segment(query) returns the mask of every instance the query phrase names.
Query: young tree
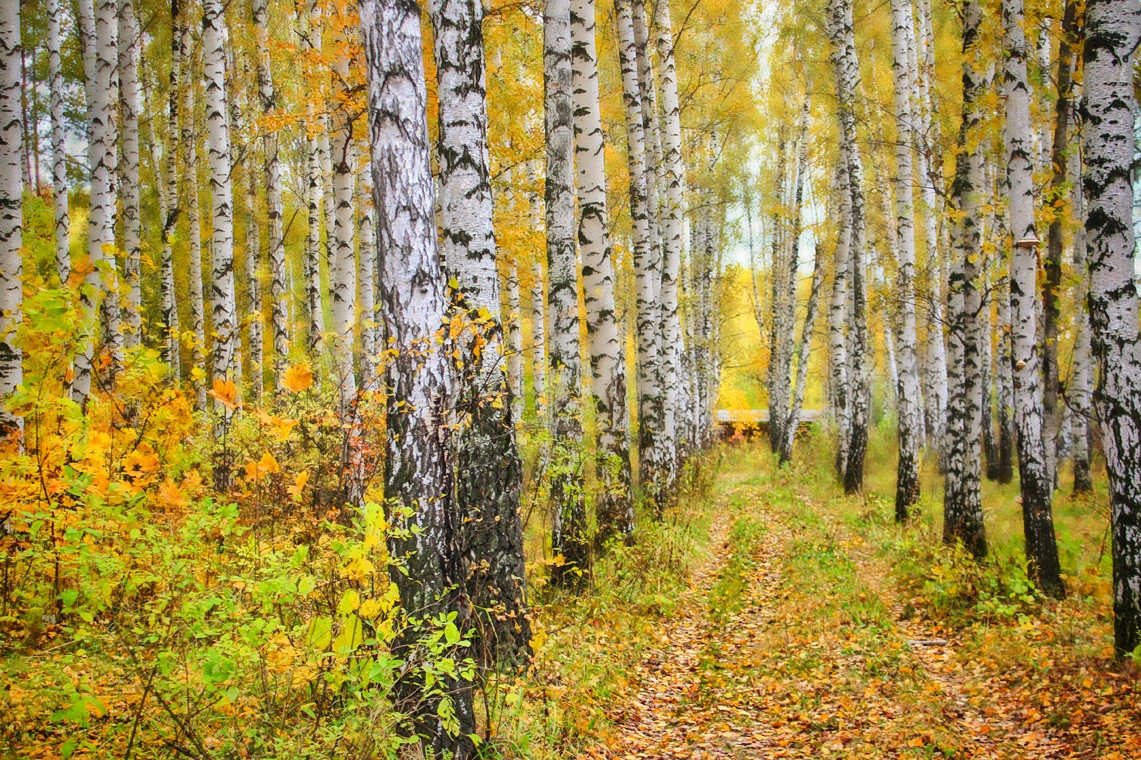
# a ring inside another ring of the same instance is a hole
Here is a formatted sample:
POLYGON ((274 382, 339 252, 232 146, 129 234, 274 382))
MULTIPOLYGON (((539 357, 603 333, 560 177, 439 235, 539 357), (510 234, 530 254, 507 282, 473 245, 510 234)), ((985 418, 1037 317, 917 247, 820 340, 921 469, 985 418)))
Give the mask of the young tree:
POLYGON ((1100 371, 1094 398, 1101 425, 1110 486, 1116 654, 1122 658, 1141 645, 1141 481, 1136 474, 1141 471, 1141 337, 1138 326, 1138 295, 1134 280, 1135 239, 1132 223, 1132 192, 1130 181, 1134 150, 1134 121, 1137 108, 1133 77, 1137 49, 1141 39, 1141 5, 1106 0, 1089 0, 1086 7, 1086 38, 1084 48, 1084 75, 1085 107, 1083 135, 1085 166, 1083 185, 1087 204, 1086 229, 1090 277, 1089 307, 1094 352, 1100 371))
POLYGON ((549 292, 548 299, 551 318, 550 358, 552 406, 551 428, 553 441, 551 466, 552 552, 563 560, 553 567, 553 579, 559 584, 574 585, 590 567, 589 544, 583 491, 581 486, 582 466, 581 366, 578 313, 579 282, 575 246, 574 132, 572 88, 570 0, 546 0, 543 14, 544 50, 546 165, 545 203, 549 292))
MULTIPOLYGON (((461 545, 471 566, 465 587, 477 612, 478 632, 488 658, 517 664, 530 654, 530 629, 526 614, 523 538, 519 510, 522 476, 512 414, 515 397, 522 398, 521 388, 511 387, 503 366, 503 326, 498 317, 500 305, 488 143, 484 46, 480 32, 484 10, 479 0, 431 0, 429 5, 434 31, 434 48, 439 88, 439 165, 441 192, 443 262, 457 285, 457 315, 472 326, 463 337, 463 368, 460 374, 461 409, 470 417, 470 424, 461 427, 455 441, 457 507, 462 520, 461 545)), ((512 337, 509 360, 521 386, 522 368, 518 273, 514 260, 510 265, 512 337)))
POLYGON ((572 62, 575 148, 579 218, 577 231, 583 271, 583 289, 591 354, 592 388, 598 433, 598 470, 600 482, 596 505, 599 545, 614 536, 627 536, 634 528, 633 504, 630 495, 630 470, 625 372, 622 337, 617 320, 614 292, 612 252, 610 248, 604 160, 604 146, 599 99, 594 0, 571 0, 572 62))
MULTIPOLYGON (((181 146, 185 153, 181 162, 186 180, 186 199, 185 204, 188 228, 188 267, 190 327, 193 334, 192 365, 205 377, 205 361, 206 339, 203 282, 200 209, 198 179, 198 136, 195 117, 195 70, 192 54, 192 37, 185 19, 178 15, 174 33, 177 39, 182 63, 181 72, 184 78, 180 85, 183 95, 181 114, 181 146)), ((201 411, 207 408, 207 389, 203 379, 196 379, 194 383, 195 391, 195 408, 201 411)))
MULTIPOLYGON (((471 626, 464 587, 468 569, 462 549, 462 518, 453 496, 452 419, 447 407, 455 389, 448 341, 439 341, 449 308, 438 253, 426 112, 427 102, 419 6, 408 0, 362 0, 360 14, 368 80, 369 141, 375 206, 378 212, 379 294, 391 359, 387 363, 385 494, 391 505, 388 518, 396 529, 389 536, 389 553, 398 560, 389 572, 407 615, 421 619, 422 625, 406 625, 398 636, 394 652, 408 664, 393 689, 396 709, 412 717, 412 731, 426 739, 435 757, 470 758, 475 724, 471 683, 458 675, 437 684, 449 702, 456 730, 450 731, 443 717, 449 714, 436 690, 426 692, 423 671, 416 666, 433 628, 448 616, 461 632, 471 626)), ((446 656, 462 657, 465 650, 452 646, 445 649, 446 656)))
MULTIPOLYGON (((1051 505, 1053 479, 1046 461, 1038 351, 1037 309, 1038 305, 1036 282, 1038 259, 1030 146, 1031 138, 1023 6, 1022 0, 1002 0, 1005 52, 1004 77, 1006 96, 1005 142, 1007 157, 1007 189, 1009 196, 1009 218, 1013 244, 1010 273, 1010 298, 1014 401, 1024 535, 1029 577, 1048 594, 1057 598, 1065 594, 1054 532, 1051 505)), ((989 342, 990 335, 980 337, 989 342)), ((989 405, 989 392, 984 401, 989 405)))
POLYGON ((183 52, 180 28, 180 0, 171 0, 171 25, 172 44, 164 154, 165 164, 165 175, 159 190, 163 228, 161 234, 163 247, 161 265, 161 325, 162 331, 161 354, 163 360, 171 367, 173 378, 177 381, 181 376, 181 364, 177 296, 174 273, 174 232, 180 209, 178 190, 179 103, 183 52))
POLYGON ((361 354, 361 383, 363 392, 372 392, 378 390, 378 354, 380 350, 380 319, 376 297, 376 268, 377 262, 376 231, 377 219, 374 205, 371 176, 367 170, 362 172, 359 180, 360 194, 358 201, 360 229, 358 235, 360 328, 361 354))
POLYGON ((846 470, 849 439, 849 398, 851 393, 848 374, 847 344, 845 330, 849 311, 848 276, 850 269, 850 196, 847 192, 847 162, 842 154, 838 162, 835 192, 839 199, 839 230, 834 254, 832 290, 829 308, 829 371, 828 394, 830 411, 838 442, 836 461, 838 475, 842 478, 846 470))
POLYGON ((979 354, 978 316, 983 300, 978 286, 979 272, 980 224, 977 195, 982 185, 982 158, 978 145, 981 116, 980 98, 986 87, 984 74, 976 69, 982 8, 973 0, 968 0, 963 10, 963 62, 962 66, 963 104, 951 201, 961 220, 954 227, 954 257, 949 281, 948 314, 950 321, 948 371, 949 400, 947 425, 948 454, 946 459, 943 538, 948 544, 959 540, 969 552, 978 558, 984 557, 987 551, 980 492, 981 460, 982 381, 979 354))
POLYGON ((23 158, 23 125, 20 117, 21 99, 21 58, 22 56, 19 0, 3 0, 0 10, 0 436, 20 427, 20 420, 7 410, 7 402, 22 380, 22 352, 16 342, 16 330, 21 320, 22 298, 22 282, 23 181, 21 165, 23 158))
MULTIPOLYGON (((547 308, 544 290, 543 265, 537 258, 533 263, 532 276, 532 285, 530 295, 531 304, 533 389, 535 414, 540 419, 544 419, 546 412, 547 381, 546 377, 547 359, 546 336, 546 320, 547 308)), ((540 229, 539 220, 535 220, 535 228, 540 229)), ((536 203, 538 212, 541 215, 541 208, 536 203)))

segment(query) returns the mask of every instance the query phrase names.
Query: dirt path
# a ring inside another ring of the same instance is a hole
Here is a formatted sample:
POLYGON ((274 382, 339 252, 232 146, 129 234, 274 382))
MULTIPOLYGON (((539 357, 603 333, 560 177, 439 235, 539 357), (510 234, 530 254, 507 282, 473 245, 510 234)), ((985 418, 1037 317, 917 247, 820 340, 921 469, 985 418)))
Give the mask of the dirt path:
POLYGON ((1047 731, 1026 727, 1014 705, 982 674, 963 668, 955 654, 955 642, 918 622, 906 620, 884 563, 859 537, 807 500, 795 482, 729 471, 714 486, 715 509, 708 555, 695 570, 672 619, 663 624, 659 646, 652 648, 633 675, 639 686, 635 699, 610 713, 619 731, 607 744, 590 749, 590 757, 716 760, 743 758, 891 757, 1056 758, 1069 756, 1047 731))

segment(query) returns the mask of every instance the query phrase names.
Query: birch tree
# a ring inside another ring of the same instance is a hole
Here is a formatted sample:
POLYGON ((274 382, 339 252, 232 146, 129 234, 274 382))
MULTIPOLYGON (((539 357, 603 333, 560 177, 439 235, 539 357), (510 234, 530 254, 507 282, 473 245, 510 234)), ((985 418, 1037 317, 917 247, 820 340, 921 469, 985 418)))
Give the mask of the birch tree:
POLYGON ((18 0, 3 0, 0 10, 0 436, 19 429, 22 422, 6 409, 10 398, 23 380, 22 352, 16 341, 16 331, 21 320, 22 294, 23 172, 23 125, 20 117, 21 99, 21 46, 20 5, 18 0))
POLYGON ((181 376, 181 364, 178 309, 174 272, 174 233, 180 209, 178 189, 179 165, 179 89, 182 79, 181 71, 183 54, 180 21, 180 0, 170 0, 172 43, 164 154, 165 163, 163 183, 160 187, 162 230, 162 257, 160 266, 161 288, 161 319, 162 333, 161 354, 163 361, 169 365, 176 382, 181 376))
POLYGON ((899 446, 895 508, 896 520, 905 521, 919 497, 919 452, 923 434, 923 424, 915 308, 916 298, 915 278, 916 256, 913 191, 913 106, 916 88, 912 63, 915 58, 911 0, 891 0, 893 54, 894 102, 897 131, 895 150, 895 245, 898 257, 894 296, 898 305, 899 329, 897 359, 898 376, 897 411, 899 446))
POLYGON ((617 0, 615 4, 626 125, 630 207, 633 227, 633 254, 636 283, 636 307, 639 474, 643 490, 654 506, 660 510, 670 454, 661 440, 664 413, 660 384, 660 310, 658 301, 661 279, 661 252, 650 232, 649 181, 647 166, 645 126, 632 12, 630 0, 617 0))
POLYGON ((80 0, 80 18, 87 108, 88 156, 90 175, 90 208, 88 216, 87 268, 80 297, 85 321, 85 334, 75 364, 71 389, 72 399, 83 406, 91 392, 96 345, 101 309, 112 343, 113 365, 119 331, 118 308, 114 302, 116 289, 113 262, 108 266, 105 251, 113 250, 115 239, 116 204, 114 181, 117 163, 118 124, 115 106, 118 98, 117 75, 117 14, 114 0, 97 0, 97 6, 88 0, 80 0))
POLYGON ((1093 351, 1100 369, 1094 399, 1101 426, 1110 487, 1116 655, 1123 658, 1141 644, 1141 481, 1136 474, 1141 471, 1141 337, 1138 326, 1138 296, 1134 278, 1135 239, 1132 223, 1132 192, 1130 181, 1134 150, 1134 120, 1138 111, 1132 74, 1141 37, 1141 5, 1103 0, 1090 0, 1086 7, 1086 38, 1084 48, 1084 112, 1083 144, 1085 163, 1083 186, 1087 205, 1085 230, 1090 272, 1089 304, 1093 351))
POLYGON ((376 296, 376 265, 377 261, 376 230, 377 219, 373 199, 372 180, 366 170, 359 179, 360 193, 358 202, 360 227, 358 232, 359 260, 359 291, 361 350, 361 363, 362 391, 371 392, 378 390, 378 356, 380 349, 380 318, 376 296))
MULTIPOLYGON (((369 140, 375 206, 378 214, 379 294, 391 359, 387 364, 385 494, 393 507, 388 518, 398 530, 390 533, 389 554, 403 560, 389 571, 405 612, 428 622, 449 614, 459 631, 469 630, 470 621, 464 589, 467 573, 462 544, 462 516, 453 497, 452 427, 446 406, 455 389, 452 368, 447 355, 452 347, 437 340, 449 308, 438 256, 426 111, 427 103, 419 6, 405 0, 362 0, 360 14, 368 79, 369 140)), ((457 674, 435 685, 444 693, 425 691, 424 674, 415 664, 423 657, 431 627, 405 626, 395 641, 395 655, 408 663, 394 686, 394 708, 412 717, 411 730, 427 739, 429 753, 443 757, 447 752, 459 760, 469 759, 474 749, 469 736, 476 730, 471 683, 457 674), (449 731, 444 719, 450 708, 456 730, 449 731)), ((446 645, 443 656, 461 657, 464 650, 446 645)))
POLYGON ((136 16, 133 0, 119 0, 118 19, 118 55, 120 90, 120 115, 122 148, 120 165, 120 198, 124 256, 124 276, 126 288, 124 338, 127 347, 138 345, 141 339, 141 282, 140 278, 141 246, 139 155, 139 133, 140 87, 138 73, 141 44, 141 34, 136 16))
MULTIPOLYGON (((237 366, 237 349, 238 335, 234 272, 233 235, 233 200, 230 133, 226 80, 226 29, 221 0, 203 0, 204 87, 205 91, 207 146, 211 194, 212 329, 214 336, 212 359, 212 376, 215 384, 231 381, 237 366)), ((221 419, 219 432, 225 434, 232 409, 221 399, 216 399, 216 409, 221 419)), ((222 456, 215 471, 215 480, 221 489, 228 488, 228 465, 222 456)))
POLYGON ((69 213, 69 200, 66 169, 66 125, 64 119, 64 101, 65 97, 62 71, 61 44, 61 15, 60 0, 48 0, 46 12, 48 25, 47 35, 50 101, 51 157, 53 196, 54 236, 56 267, 61 285, 66 285, 70 276, 71 266, 69 235, 70 222, 69 213))
MULTIPOLYGON (((279 160, 279 144, 277 134, 273 129, 266 129, 262 138, 266 202, 266 218, 271 306, 271 326, 274 363, 275 389, 280 393, 288 359, 290 333, 287 304, 286 260, 283 233, 283 206, 279 160)), ((252 0, 252 6, 257 58, 257 79, 259 102, 264 113, 273 113, 277 108, 277 97, 272 76, 271 59, 269 48, 268 0, 252 0)))
POLYGON ((813 277, 806 312, 797 350, 796 377, 788 420, 785 426, 785 435, 779 454, 779 461, 784 462, 790 461, 796 434, 799 428, 815 326, 824 279, 824 269, 819 245, 817 245, 814 254, 813 277))
POLYGON ((591 356, 592 388, 598 434, 598 471, 601 483, 596 505, 599 544, 614 536, 623 536, 633 531, 633 506, 630 497, 630 470, 625 372, 622 337, 617 321, 615 307, 612 253, 609 240, 603 136, 599 99, 594 0, 571 0, 572 63, 575 151, 577 169, 578 227, 577 232, 582 260, 583 288, 591 356))
POLYGON ((867 289, 864 244, 863 172, 856 135, 855 97, 859 86, 859 68, 856 54, 850 0, 831 0, 829 8, 829 34, 832 44, 832 61, 835 73, 839 103, 838 110, 842 140, 841 160, 846 161, 846 169, 842 176, 847 185, 841 189, 850 197, 849 210, 842 223, 849 227, 848 252, 852 312, 849 317, 851 344, 848 381, 850 385, 847 447, 843 479, 846 492, 852 493, 862 489, 869 420, 871 353, 867 321, 867 289))
POLYGON ((1029 577, 1048 594, 1057 598, 1065 594, 1054 532, 1051 503, 1053 477, 1046 460, 1038 349, 1037 310, 1038 305, 1036 280, 1038 264, 1031 157, 1030 92, 1026 68, 1026 43, 1022 0, 1002 0, 1005 51, 1004 78, 1006 101, 1006 118, 1004 136, 1007 158, 1007 189, 1009 196, 1009 219, 1013 244, 1010 275, 1010 298, 1014 402, 1024 534, 1029 577))
MULTIPOLYGON (((1086 243, 1084 194, 1079 180, 1071 190, 1074 218, 1081 226, 1075 231, 1073 243, 1073 267, 1079 280, 1075 293, 1075 301, 1078 305, 1070 376, 1065 403, 1073 410, 1072 436, 1073 440, 1073 493, 1090 493, 1093 487, 1090 469, 1090 434, 1093 410, 1093 393, 1091 327, 1087 308, 1089 279, 1086 243)), ((1074 151, 1069 158, 1073 165, 1072 176, 1079 178, 1083 175, 1080 151, 1074 151)))
POLYGON ((832 287, 829 308, 829 371, 828 386, 829 406, 837 437, 837 448, 836 463, 838 475, 842 478, 847 466, 847 453, 849 441, 849 401, 850 391, 848 373, 847 343, 845 330, 848 314, 848 276, 850 268, 850 247, 851 235, 850 214, 851 205, 850 196, 847 192, 847 160, 842 154, 845 149, 842 143, 838 165, 835 191, 839 199, 839 230, 834 254, 832 287))
POLYGON ((543 17, 545 99, 546 209, 546 239, 549 286, 552 449, 551 474, 552 553, 561 560, 553 566, 553 580, 566 586, 578 583, 589 568, 589 544, 583 491, 581 487, 582 465, 580 450, 582 444, 581 375, 578 311, 579 282, 575 252, 574 111, 572 99, 571 30, 570 0, 546 0, 543 17))
MULTIPOLYGON (((198 181, 198 137, 195 121, 195 92, 191 34, 185 19, 179 17, 174 34, 178 39, 184 79, 181 86, 183 94, 180 129, 184 168, 182 172, 186 178, 185 202, 188 230, 188 266, 190 330, 193 336, 191 377, 195 377, 194 368, 205 378, 205 361, 206 339, 203 282, 200 207, 198 181)), ((205 410, 207 403, 207 390, 203 379, 194 379, 195 409, 205 410)))
POLYGON ((978 3, 971 0, 963 8, 962 117, 957 147, 955 173, 951 191, 953 204, 961 220, 953 228, 954 256, 949 280, 948 315, 950 321, 948 363, 948 453, 946 457, 943 538, 948 544, 959 540, 974 557, 984 557, 987 551, 981 501, 981 449, 982 389, 977 316, 981 308, 981 294, 978 287, 980 234, 977 196, 982 184, 981 154, 977 147, 981 118, 980 97, 985 89, 985 76, 976 69, 981 9, 978 3))
MULTIPOLYGON (((433 0, 429 5, 434 31, 434 48, 439 88, 439 157, 441 192, 443 261, 457 284, 459 313, 473 326, 463 348, 464 368, 460 377, 461 407, 470 418, 470 424, 460 429, 456 442, 457 503, 462 520, 462 548, 471 565, 466 587, 477 610, 480 637, 491 659, 517 664, 530 653, 530 629, 526 614, 523 538, 519 510, 522 476, 513 423, 514 398, 522 398, 521 387, 510 387, 503 369, 503 324, 496 318, 500 304, 487 131, 485 58, 481 32, 483 8, 479 0, 433 0)), ((520 302, 517 265, 510 262, 512 339, 509 349, 518 384, 522 383, 521 334, 519 330, 520 302)))
MULTIPOLYGON (((676 431, 678 410, 684 406, 678 396, 679 381, 684 378, 680 360, 684 349, 678 302, 678 290, 683 245, 685 204, 685 166, 682 153, 680 110, 669 0, 658 0, 654 11, 655 47, 659 57, 660 77, 661 140, 662 168, 659 181, 663 186, 660 231, 663 250, 662 281, 660 292, 663 355, 661 385, 666 390, 664 424, 667 446, 673 449, 674 466, 670 482, 676 477, 676 460, 679 456, 676 431)), ((638 7, 643 5, 642 0, 635 0, 634 17, 638 31, 638 7)), ((647 78, 652 86, 652 70, 647 66, 647 78)), ((646 110, 653 110, 650 103, 646 110)))

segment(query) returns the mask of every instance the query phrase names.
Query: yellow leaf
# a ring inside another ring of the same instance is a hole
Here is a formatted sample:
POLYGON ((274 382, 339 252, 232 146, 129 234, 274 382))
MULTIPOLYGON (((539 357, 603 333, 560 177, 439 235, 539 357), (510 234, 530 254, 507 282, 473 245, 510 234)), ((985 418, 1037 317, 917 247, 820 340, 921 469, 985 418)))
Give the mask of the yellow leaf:
POLYGON ((283 382, 284 387, 293 392, 301 392, 306 390, 312 385, 313 379, 313 373, 308 364, 298 364, 287 369, 283 382))
POLYGON ((292 485, 287 488, 287 493, 296 500, 299 500, 302 494, 309 477, 308 471, 302 471, 296 478, 293 485, 292 485))
POLYGON ((237 407, 237 390, 236 385, 233 380, 217 378, 213 380, 213 386, 210 394, 228 408, 233 409, 237 407))

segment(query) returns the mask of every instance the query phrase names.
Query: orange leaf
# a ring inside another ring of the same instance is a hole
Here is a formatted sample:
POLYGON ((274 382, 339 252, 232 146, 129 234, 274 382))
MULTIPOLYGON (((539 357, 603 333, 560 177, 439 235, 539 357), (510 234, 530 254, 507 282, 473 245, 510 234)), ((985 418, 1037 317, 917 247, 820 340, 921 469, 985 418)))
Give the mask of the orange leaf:
POLYGON ((301 392, 306 390, 312 385, 313 379, 313 373, 309 365, 303 364, 292 366, 287 369, 283 382, 284 387, 293 392, 301 392))

